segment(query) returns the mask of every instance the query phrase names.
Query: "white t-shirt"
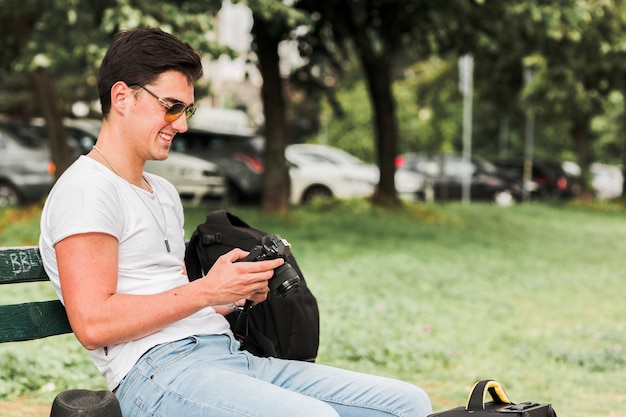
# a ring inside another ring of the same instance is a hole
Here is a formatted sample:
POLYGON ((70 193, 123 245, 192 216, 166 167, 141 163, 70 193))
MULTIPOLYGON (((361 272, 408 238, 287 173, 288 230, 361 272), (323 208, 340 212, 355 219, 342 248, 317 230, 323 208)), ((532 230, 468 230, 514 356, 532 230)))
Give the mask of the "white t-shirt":
MULTIPOLYGON (((119 271, 117 293, 145 295, 159 293, 189 282, 183 272, 185 247, 183 225, 183 211, 179 196, 172 184, 158 176, 144 173, 155 193, 150 193, 125 181, 103 165, 86 156, 81 156, 59 179, 49 194, 41 217, 41 233, 39 245, 44 266, 59 297, 63 303, 54 245, 65 238, 79 233, 100 232, 114 236, 119 241, 118 264, 119 271), (167 251, 162 230, 164 226, 171 252, 167 251)), ((89 351, 95 365, 105 377, 110 388, 115 388, 136 362, 147 350, 159 344, 201 334, 223 334, 229 331, 229 323, 211 307, 207 307, 192 315, 143 338, 134 341, 89 351)))

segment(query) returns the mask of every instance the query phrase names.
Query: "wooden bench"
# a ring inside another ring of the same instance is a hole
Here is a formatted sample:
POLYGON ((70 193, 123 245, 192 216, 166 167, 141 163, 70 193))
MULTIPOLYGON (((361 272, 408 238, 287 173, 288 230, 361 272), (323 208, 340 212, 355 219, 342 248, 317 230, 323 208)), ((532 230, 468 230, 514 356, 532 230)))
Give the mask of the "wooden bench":
MULTIPOLYGON (((26 300, 22 303, 6 305, 0 305, 0 343, 9 342, 33 340, 72 332, 64 307, 59 299, 45 301, 30 301, 26 300)), ((50 280, 44 270, 38 246, 29 247, 6 247, 0 248, 0 285, 44 281, 50 280)))
MULTIPOLYGON (((5 305, 0 305, 0 343, 34 340, 72 332, 64 307, 58 299, 44 301, 31 301, 25 300, 21 303, 5 305)), ((0 247, 0 285, 49 281, 49 277, 44 270, 40 254, 39 248, 35 246, 27 247, 0 247)), ((81 410, 89 416, 93 405, 97 405, 102 400, 95 391, 77 389, 65 391, 58 394, 57 398, 65 394, 71 394, 63 398, 66 404, 70 404, 74 410, 81 410)), ((28 292, 25 286, 24 295, 27 299, 28 292)))

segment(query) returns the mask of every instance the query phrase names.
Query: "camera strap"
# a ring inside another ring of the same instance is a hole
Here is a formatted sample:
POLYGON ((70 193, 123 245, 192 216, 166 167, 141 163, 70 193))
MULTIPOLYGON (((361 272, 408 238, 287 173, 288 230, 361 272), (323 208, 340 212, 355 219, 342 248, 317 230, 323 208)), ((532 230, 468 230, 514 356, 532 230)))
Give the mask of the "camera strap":
POLYGON ((278 357, 275 347, 271 340, 267 337, 254 326, 250 327, 249 312, 252 307, 253 302, 246 299, 246 303, 241 311, 238 312, 239 315, 233 328, 235 338, 241 343, 240 350, 246 350, 245 340, 249 333, 253 333, 253 338, 261 347, 266 356, 278 357))
POLYGON ((238 315, 233 331, 236 338, 241 344, 242 351, 245 347, 245 340, 247 336, 249 331, 248 318, 248 313, 252 305, 252 300, 247 300, 242 310, 238 312, 238 315))

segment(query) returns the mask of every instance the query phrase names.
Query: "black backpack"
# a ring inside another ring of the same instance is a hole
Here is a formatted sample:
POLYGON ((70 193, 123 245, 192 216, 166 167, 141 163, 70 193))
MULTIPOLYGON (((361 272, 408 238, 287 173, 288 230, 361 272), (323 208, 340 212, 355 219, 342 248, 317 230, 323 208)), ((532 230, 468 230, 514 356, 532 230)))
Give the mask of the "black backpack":
MULTIPOLYGON (((291 291, 284 297, 278 296, 270 292, 266 301, 255 306, 246 312, 234 312, 226 316, 234 333, 243 339, 242 344, 247 351, 259 356, 310 361, 314 361, 317 355, 319 344, 319 312, 316 299, 309 289, 302 273, 293 255, 289 254, 285 259, 298 274, 300 278, 299 286, 291 291), (242 324, 247 328, 243 331, 242 324)), ((205 222, 197 226, 188 243, 185 255, 185 261, 190 281, 203 277, 219 257, 236 247, 248 251, 261 245, 261 240, 269 234, 253 228, 236 216, 223 210, 217 210, 208 215, 205 222)))

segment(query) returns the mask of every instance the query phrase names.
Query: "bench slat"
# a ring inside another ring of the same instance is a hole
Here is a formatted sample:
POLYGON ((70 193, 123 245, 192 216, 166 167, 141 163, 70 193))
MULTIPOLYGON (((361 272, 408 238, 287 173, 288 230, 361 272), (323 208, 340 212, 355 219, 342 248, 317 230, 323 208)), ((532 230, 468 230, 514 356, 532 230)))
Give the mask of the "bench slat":
POLYGON ((31 247, 0 248, 0 284, 4 284, 24 282, 43 281, 49 280, 45 270, 44 270, 38 246, 29 246, 31 247))
POLYGON ((33 302, 0 306, 0 343, 14 341, 23 341, 37 339, 55 335, 58 335, 72 332, 64 307, 59 300, 51 300, 53 301, 33 302))

